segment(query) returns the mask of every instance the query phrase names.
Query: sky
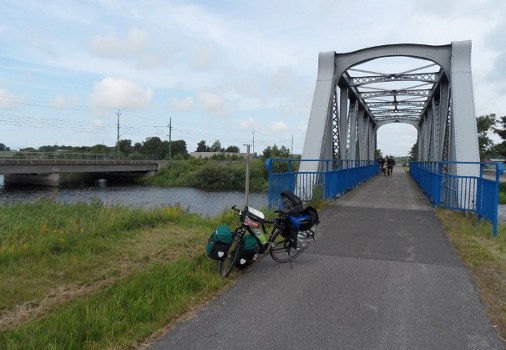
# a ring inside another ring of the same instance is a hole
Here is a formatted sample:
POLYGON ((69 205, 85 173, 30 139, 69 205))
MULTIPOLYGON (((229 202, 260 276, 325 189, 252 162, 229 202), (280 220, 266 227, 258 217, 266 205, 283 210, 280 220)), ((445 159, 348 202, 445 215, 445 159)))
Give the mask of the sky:
MULTIPOLYGON (((155 136, 168 140, 170 122, 172 140, 185 140, 189 152, 195 151, 198 141, 205 140, 208 146, 219 140, 222 147, 237 146, 244 152, 247 144, 253 144, 255 153, 275 144, 291 148, 296 155, 302 152, 316 80, 319 52, 332 51, 343 53, 378 45, 404 43, 443 45, 462 40, 472 40, 472 63, 476 116, 488 114, 506 115, 506 1, 500 0, 359 0, 355 1, 327 0, 254 0, 179 1, 163 0, 68 0, 62 1, 0 0, 0 142, 13 149, 46 145, 91 146, 96 144, 115 145, 119 128, 120 139, 130 139, 134 144, 155 136)), ((405 124, 390 124, 378 130, 378 148, 385 154, 400 156, 407 154, 416 140, 416 128, 405 124)))

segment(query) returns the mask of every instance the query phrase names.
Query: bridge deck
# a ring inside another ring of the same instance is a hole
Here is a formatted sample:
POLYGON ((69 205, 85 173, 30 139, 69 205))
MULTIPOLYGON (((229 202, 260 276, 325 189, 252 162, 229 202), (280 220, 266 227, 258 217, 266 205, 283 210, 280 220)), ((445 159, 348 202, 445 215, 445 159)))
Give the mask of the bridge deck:
POLYGON ((396 168, 393 177, 379 176, 341 198, 322 211, 319 238, 293 264, 293 270, 289 265, 276 263, 267 257, 252 266, 235 285, 210 303, 190 320, 180 324, 150 348, 153 349, 340 349, 505 349, 488 320, 467 270, 460 261, 426 199, 403 170, 396 168))

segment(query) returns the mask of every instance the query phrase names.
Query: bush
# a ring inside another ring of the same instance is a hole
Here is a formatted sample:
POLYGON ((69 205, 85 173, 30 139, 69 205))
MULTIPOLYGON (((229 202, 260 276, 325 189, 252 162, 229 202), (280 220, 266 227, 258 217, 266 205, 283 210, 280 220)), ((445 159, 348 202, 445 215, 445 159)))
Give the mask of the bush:
POLYGON ((194 173, 193 182, 193 186, 206 189, 239 189, 244 186, 245 178, 244 170, 235 166, 227 166, 226 164, 213 162, 208 162, 194 173))

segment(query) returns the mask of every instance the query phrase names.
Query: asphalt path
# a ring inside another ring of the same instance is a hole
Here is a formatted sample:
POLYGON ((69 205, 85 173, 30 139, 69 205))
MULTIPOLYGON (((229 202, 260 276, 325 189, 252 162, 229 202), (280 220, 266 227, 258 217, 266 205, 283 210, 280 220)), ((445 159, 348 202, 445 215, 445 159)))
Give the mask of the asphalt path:
POLYGON ((386 349, 506 349, 486 315, 468 271, 462 264, 444 232, 442 226, 428 202, 408 175, 400 168, 396 168, 392 177, 378 176, 334 202, 320 213, 321 222, 317 239, 293 264, 278 264, 267 256, 254 264, 231 287, 194 314, 192 318, 179 324, 149 347, 150 350, 178 349, 386 349))

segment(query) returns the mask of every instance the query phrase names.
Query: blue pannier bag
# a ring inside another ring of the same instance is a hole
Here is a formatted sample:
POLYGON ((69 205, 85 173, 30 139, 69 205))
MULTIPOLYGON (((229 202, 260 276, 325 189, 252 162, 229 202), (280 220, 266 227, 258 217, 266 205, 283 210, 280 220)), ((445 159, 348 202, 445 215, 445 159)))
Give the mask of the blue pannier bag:
POLYGON ((206 251, 208 257, 214 260, 221 260, 225 258, 232 241, 233 235, 231 229, 226 225, 220 225, 211 235, 209 239, 207 244, 206 251))
POLYGON ((319 219, 318 214, 316 209, 310 206, 298 214, 289 214, 289 220, 292 227, 299 231, 305 231, 310 229, 314 226, 319 224, 319 219))
POLYGON ((299 215, 297 216, 293 215, 289 215, 289 220, 291 224, 296 230, 300 231, 304 231, 309 229, 313 226, 312 223, 311 216, 308 214, 302 214, 304 215, 299 215))

